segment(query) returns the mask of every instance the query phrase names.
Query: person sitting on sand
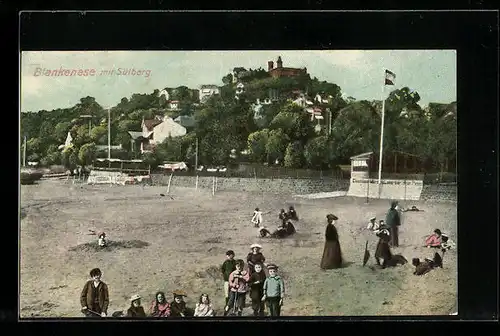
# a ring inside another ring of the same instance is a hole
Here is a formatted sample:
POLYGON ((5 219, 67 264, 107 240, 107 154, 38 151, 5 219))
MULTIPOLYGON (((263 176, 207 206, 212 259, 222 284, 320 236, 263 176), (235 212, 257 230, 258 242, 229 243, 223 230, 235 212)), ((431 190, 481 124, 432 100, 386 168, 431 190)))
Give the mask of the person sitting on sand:
POLYGON ((99 232, 98 241, 98 246, 103 247, 105 247, 107 245, 106 236, 105 232, 101 232, 100 234, 99 232))
POLYGON ((425 246, 428 248, 440 248, 442 243, 442 233, 439 229, 435 229, 433 233, 433 234, 426 238, 425 242, 425 246))
POLYGON ((292 220, 297 221, 299 220, 298 215, 296 211, 293 206, 290 206, 288 211, 287 213, 287 217, 292 220))
POLYGON ((166 297, 164 292, 160 291, 155 294, 155 299, 152 304, 150 309, 152 318, 153 317, 169 317, 171 312, 170 308, 170 304, 167 302, 166 297))
POLYGON ((256 208, 255 208, 253 216, 251 220, 255 227, 259 227, 261 225, 262 221, 262 212, 258 207, 256 208))
POLYGON ((292 234, 296 233, 296 230, 292 222, 288 220, 285 225, 285 229, 287 236, 294 235, 292 234))
POLYGON ((446 234, 442 234, 441 237, 441 242, 442 240, 441 246, 442 250, 449 250, 453 248, 455 248, 456 244, 451 240, 449 238, 446 234))
POLYGON ((284 209, 281 209, 279 215, 279 220, 281 221, 286 220, 288 215, 287 214, 284 209))
POLYGON ((215 312, 212 308, 208 294, 203 293, 200 297, 199 301, 196 305, 194 312, 194 316, 199 317, 211 316, 215 316, 215 312))
POLYGON ((170 316, 175 317, 179 317, 192 316, 193 314, 191 309, 187 308, 184 298, 187 295, 182 291, 175 291, 174 293, 173 291, 174 299, 170 304, 171 312, 170 316))
POLYGON ((251 252, 247 255, 247 259, 248 269, 250 276, 254 271, 254 265, 258 263, 264 264, 263 263, 265 262, 265 258, 261 251, 262 250, 262 246, 258 244, 253 244, 249 247, 251 248, 251 252))
POLYGON ((146 317, 146 314, 143 307, 141 305, 141 297, 137 294, 132 296, 130 300, 131 304, 130 308, 128 308, 126 317, 140 317, 138 318, 146 317))

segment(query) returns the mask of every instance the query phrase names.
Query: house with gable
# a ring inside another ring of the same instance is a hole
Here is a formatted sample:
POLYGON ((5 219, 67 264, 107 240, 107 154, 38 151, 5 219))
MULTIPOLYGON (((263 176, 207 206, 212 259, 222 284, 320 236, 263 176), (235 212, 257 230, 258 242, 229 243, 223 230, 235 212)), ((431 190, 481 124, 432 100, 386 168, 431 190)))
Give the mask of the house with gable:
POLYGON ((141 127, 143 131, 139 132, 131 131, 128 132, 131 137, 132 147, 133 151, 139 147, 141 153, 152 151, 156 145, 160 144, 169 137, 177 137, 185 135, 187 131, 185 127, 174 121, 171 117, 165 116, 161 121, 157 118, 147 120, 143 119, 141 127))

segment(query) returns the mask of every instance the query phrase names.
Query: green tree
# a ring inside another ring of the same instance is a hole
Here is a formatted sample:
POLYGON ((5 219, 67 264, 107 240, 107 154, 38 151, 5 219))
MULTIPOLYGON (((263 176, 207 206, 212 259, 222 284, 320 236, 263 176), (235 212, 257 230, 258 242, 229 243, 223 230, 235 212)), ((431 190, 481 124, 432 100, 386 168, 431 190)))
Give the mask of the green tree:
POLYGON ((78 154, 78 158, 80 163, 84 166, 91 165, 95 159, 96 157, 96 148, 95 143, 88 143, 81 146, 81 147, 78 154))
POLYGON ((296 141, 291 143, 287 146, 285 155, 284 160, 284 166, 288 168, 300 168, 303 166, 304 162, 304 156, 303 154, 304 152, 302 144, 298 141, 296 141))
POLYGON ((286 133, 280 128, 278 129, 272 130, 269 132, 268 141, 266 145, 266 150, 268 158, 268 163, 274 163, 277 159, 282 165, 287 146, 290 141, 290 139, 286 133))
POLYGON ((59 122, 55 127, 53 132, 53 136, 58 142, 63 143, 66 139, 68 131, 70 131, 71 126, 71 122, 69 121, 62 121, 64 122, 59 122))
POLYGON ((323 169, 330 166, 332 159, 332 147, 331 142, 327 136, 320 136, 310 140, 305 147, 304 153, 305 161, 309 167, 319 169, 323 169))
POLYGON ((77 167, 78 163, 78 157, 76 151, 73 147, 70 147, 66 149, 61 153, 61 163, 68 169, 72 171, 77 167))
POLYGON ((267 161, 267 153, 266 146, 268 142, 269 134, 269 129, 264 129, 259 131, 254 132, 249 135, 247 143, 249 152, 251 159, 255 162, 259 162, 261 163, 267 161))
POLYGON ((96 144, 102 145, 107 144, 107 136, 108 130, 106 126, 98 126, 93 128, 92 127, 90 139, 96 144))

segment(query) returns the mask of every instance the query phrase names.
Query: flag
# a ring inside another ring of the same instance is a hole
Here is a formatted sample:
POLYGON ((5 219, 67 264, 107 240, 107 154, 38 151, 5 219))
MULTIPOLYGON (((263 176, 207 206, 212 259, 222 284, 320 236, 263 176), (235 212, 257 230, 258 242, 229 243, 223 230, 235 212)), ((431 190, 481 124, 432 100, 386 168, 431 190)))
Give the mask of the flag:
POLYGON ((396 76, 394 73, 386 69, 385 72, 385 85, 394 85, 395 80, 396 76))

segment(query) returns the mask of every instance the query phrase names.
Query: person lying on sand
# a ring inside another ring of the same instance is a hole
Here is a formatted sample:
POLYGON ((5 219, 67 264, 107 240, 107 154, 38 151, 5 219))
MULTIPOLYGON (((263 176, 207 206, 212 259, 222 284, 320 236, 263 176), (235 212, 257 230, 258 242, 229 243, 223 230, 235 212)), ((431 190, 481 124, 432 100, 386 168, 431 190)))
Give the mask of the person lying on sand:
POLYGON ((436 252, 433 259, 425 258, 423 262, 421 262, 419 258, 413 258, 412 261, 413 266, 415 266, 415 270, 413 274, 416 275, 423 275, 429 272, 433 269, 439 267, 443 267, 442 261, 442 257, 436 252))

